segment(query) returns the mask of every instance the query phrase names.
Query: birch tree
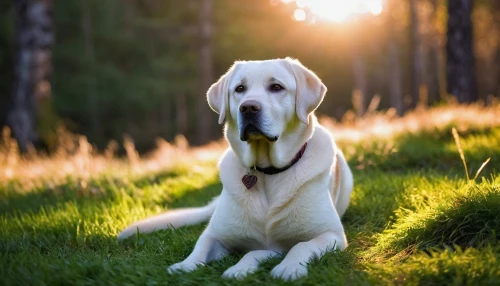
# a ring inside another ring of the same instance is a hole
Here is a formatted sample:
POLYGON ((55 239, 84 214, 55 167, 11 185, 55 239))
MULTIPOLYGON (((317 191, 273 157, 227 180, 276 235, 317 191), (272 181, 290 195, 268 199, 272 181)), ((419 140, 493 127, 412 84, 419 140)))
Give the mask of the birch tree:
POLYGON ((11 96, 11 105, 8 111, 7 121, 19 145, 21 151, 26 151, 29 145, 37 140, 36 123, 38 104, 41 100, 50 96, 51 92, 50 76, 52 71, 52 46, 53 42, 52 5, 52 0, 14 0, 16 25, 15 40, 16 52, 14 66, 14 81, 11 96))

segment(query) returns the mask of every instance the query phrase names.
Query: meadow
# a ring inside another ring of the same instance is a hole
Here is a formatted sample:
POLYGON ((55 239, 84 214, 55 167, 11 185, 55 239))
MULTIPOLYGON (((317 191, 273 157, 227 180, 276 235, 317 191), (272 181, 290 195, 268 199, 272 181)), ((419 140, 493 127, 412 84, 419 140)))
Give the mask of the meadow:
MULTIPOLYGON (((130 138, 124 140, 123 147, 112 141, 104 152, 96 152, 84 137, 60 131, 58 149, 51 155, 37 153, 34 149, 21 157, 8 130, 4 130, 0 150, 0 285, 254 285, 259 282, 268 285, 284 285, 288 283, 270 277, 269 272, 282 258, 268 259, 257 272, 240 281, 221 279, 223 271, 238 261, 241 255, 233 255, 211 263, 191 273, 168 275, 166 267, 185 258, 191 251, 204 225, 161 231, 146 235, 138 235, 123 242, 117 242, 116 235, 131 222, 175 208, 204 205, 221 192, 216 165, 218 156, 227 148, 223 140, 200 147, 191 147, 181 135, 172 144, 158 138, 156 150, 144 155, 138 155, 130 138), (115 154, 120 147, 125 151, 123 157, 115 154)), ((478 105, 453 105, 416 110, 399 119, 391 112, 373 112, 361 119, 346 116, 341 124, 327 117, 319 120, 331 131, 339 146, 343 150, 354 173, 355 185, 349 208, 342 219, 350 246, 343 252, 332 252, 309 263, 309 275, 294 283, 300 285, 494 285, 500 284, 500 158, 500 103, 485 107, 478 105)))

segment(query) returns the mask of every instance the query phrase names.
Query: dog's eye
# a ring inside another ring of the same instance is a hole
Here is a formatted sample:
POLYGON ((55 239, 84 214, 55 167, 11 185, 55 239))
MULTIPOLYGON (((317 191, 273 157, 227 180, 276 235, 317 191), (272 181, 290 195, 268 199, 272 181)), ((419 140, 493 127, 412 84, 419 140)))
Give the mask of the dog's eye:
POLYGON ((244 92, 246 90, 245 86, 241 85, 239 85, 235 88, 235 92, 240 93, 244 92))
POLYGON ((279 91, 284 90, 284 89, 281 85, 277 84, 273 84, 269 87, 270 91, 274 92, 278 92, 279 91))

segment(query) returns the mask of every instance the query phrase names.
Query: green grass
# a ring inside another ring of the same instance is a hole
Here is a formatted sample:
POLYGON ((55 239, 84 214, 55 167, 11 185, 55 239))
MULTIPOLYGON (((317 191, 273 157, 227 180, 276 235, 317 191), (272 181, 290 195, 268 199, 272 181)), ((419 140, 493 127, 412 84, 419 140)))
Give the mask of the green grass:
MULTIPOLYGON (((310 263, 308 276, 297 281, 297 285, 400 285, 500 285, 500 184, 500 126, 472 127, 459 133, 472 179, 485 159, 492 157, 476 181, 467 181, 461 160, 452 136, 452 124, 439 129, 404 133, 390 137, 357 141, 339 140, 339 144, 345 151, 355 175, 355 186, 350 206, 343 219, 350 246, 343 252, 330 253, 310 263)), ((221 191, 215 160, 206 162, 192 162, 141 175, 110 172, 84 180, 79 175, 30 185, 17 179, 5 180, 0 185, 0 285, 196 285, 223 285, 288 284, 270 277, 269 272, 281 260, 277 257, 266 261, 256 273, 241 281, 221 279, 222 272, 237 262, 240 256, 233 255, 211 263, 191 273, 168 275, 165 268, 189 255, 204 225, 140 235, 119 243, 115 236, 131 222, 173 208, 204 205, 221 191)))

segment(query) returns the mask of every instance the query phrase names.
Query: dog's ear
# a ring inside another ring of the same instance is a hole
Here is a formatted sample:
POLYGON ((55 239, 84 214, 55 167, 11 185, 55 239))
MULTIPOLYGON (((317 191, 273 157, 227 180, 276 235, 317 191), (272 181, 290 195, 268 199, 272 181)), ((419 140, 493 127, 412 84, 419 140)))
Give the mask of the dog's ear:
POLYGON ((223 124, 225 120, 228 109, 229 93, 229 83, 230 79, 236 68, 240 62, 235 62, 231 67, 225 74, 221 76, 219 80, 210 87, 207 92, 207 97, 208 103, 212 110, 219 114, 219 118, 218 123, 223 124))
POLYGON ((300 121, 306 124, 309 124, 309 115, 317 108, 324 98, 327 89, 318 76, 304 66, 297 60, 288 57, 284 60, 288 63, 296 81, 296 113, 300 121))

